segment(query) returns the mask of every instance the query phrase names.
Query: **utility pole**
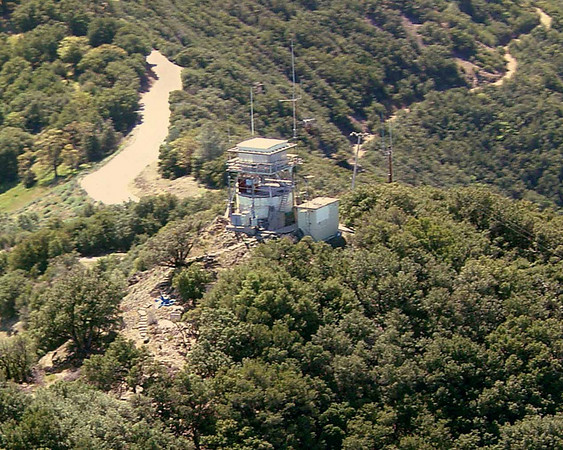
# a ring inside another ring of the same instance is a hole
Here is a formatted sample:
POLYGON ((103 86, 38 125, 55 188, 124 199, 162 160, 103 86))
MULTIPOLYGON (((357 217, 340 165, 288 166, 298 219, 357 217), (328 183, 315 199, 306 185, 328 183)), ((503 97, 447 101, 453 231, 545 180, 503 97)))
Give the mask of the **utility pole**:
POLYGON ((358 163, 359 151, 361 143, 362 138, 370 135, 368 134, 370 133, 360 132, 352 132, 351 131, 350 136, 354 136, 358 138, 356 147, 354 163, 354 167, 351 186, 351 188, 353 191, 355 187, 355 183, 357 172, 357 167, 358 163))
POLYGON ((392 130, 392 124, 389 124, 389 129, 390 143, 389 147, 387 151, 388 163, 388 183, 393 183, 393 162, 392 157, 393 151, 392 130))
POLYGON ((291 51, 292 73, 292 98, 293 126, 293 137, 295 140, 296 136, 296 102, 295 98, 296 93, 295 88, 295 64, 294 51, 293 40, 291 40, 291 51))
POLYGON ((300 97, 296 98, 296 86, 295 67, 294 48, 293 44, 293 40, 291 40, 291 51, 292 73, 292 98, 288 99, 280 100, 280 102, 292 102, 293 124, 293 139, 296 139, 297 135, 296 120, 296 102, 302 98, 300 97))
POLYGON ((229 116, 228 111, 226 105, 225 108, 224 112, 225 116, 224 119, 227 124, 227 128, 228 142, 229 146, 231 143, 231 132, 230 127, 229 116))
POLYGON ((305 182, 306 186, 306 197, 307 201, 311 199, 311 192, 309 182, 310 180, 316 178, 312 175, 304 175, 303 178, 305 182))
POLYGON ((392 125, 390 121, 387 121, 389 129, 389 145, 387 145, 385 138, 385 128, 386 122, 383 118, 382 114, 380 119, 381 129, 381 143, 382 153, 387 156, 388 168, 388 175, 387 182, 392 184, 393 180, 393 172, 392 147, 393 143, 392 138, 392 125))

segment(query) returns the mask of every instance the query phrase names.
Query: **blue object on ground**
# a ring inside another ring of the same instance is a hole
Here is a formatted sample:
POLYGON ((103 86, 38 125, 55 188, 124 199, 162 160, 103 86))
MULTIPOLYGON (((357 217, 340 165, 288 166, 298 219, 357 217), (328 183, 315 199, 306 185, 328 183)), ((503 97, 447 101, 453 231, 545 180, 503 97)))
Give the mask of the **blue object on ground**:
POLYGON ((158 306, 158 308, 174 305, 176 301, 176 300, 169 297, 165 297, 165 296, 161 294, 160 297, 161 298, 156 299, 155 302, 160 302, 158 306))

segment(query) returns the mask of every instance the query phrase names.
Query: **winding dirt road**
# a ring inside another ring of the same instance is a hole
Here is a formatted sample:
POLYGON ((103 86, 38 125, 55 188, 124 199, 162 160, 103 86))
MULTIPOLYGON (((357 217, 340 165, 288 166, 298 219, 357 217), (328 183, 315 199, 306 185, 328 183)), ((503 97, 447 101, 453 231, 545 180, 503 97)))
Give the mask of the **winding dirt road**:
POLYGON ((545 27, 547 30, 551 29, 553 18, 539 8, 536 8, 536 12, 539 14, 540 20, 541 25, 545 27))
MULTIPOLYGON (((518 62, 515 57, 511 54, 509 50, 509 46, 508 45, 504 47, 505 52, 504 57, 507 64, 505 74, 499 79, 491 84, 495 86, 500 86, 504 84, 504 82, 508 80, 513 77, 517 70, 518 66, 518 62)), ((519 42, 519 38, 512 41, 515 42, 519 42)))
POLYGON ((152 65, 157 78, 148 91, 141 96, 141 123, 137 125, 129 136, 123 149, 113 156, 97 170, 85 176, 80 182, 81 187, 95 200, 107 204, 117 204, 132 200, 137 202, 139 198, 132 192, 132 185, 135 179, 148 166, 158 160, 159 148, 164 141, 168 133, 170 114, 168 99, 171 91, 182 89, 181 74, 182 68, 172 63, 158 51, 153 50, 147 58, 147 62, 152 65))
MULTIPOLYGON (((518 66, 518 62, 514 56, 509 51, 510 44, 504 47, 505 53, 504 57, 507 64, 505 74, 491 85, 495 86, 501 86, 506 81, 513 77, 517 70, 518 66)), ((542 26, 548 30, 552 27, 552 17, 539 8, 536 8, 536 11, 539 16, 540 22, 538 26, 542 26)), ((375 135, 370 135, 365 139, 358 152, 358 159, 361 159, 366 153, 364 146, 374 139, 375 135)), ((401 111, 410 112, 410 107, 406 107, 396 111, 396 112, 387 119, 386 123, 391 123, 395 121, 401 111)), ((478 86, 470 89, 470 92, 475 92, 481 90, 484 86, 478 86)), ((348 161, 353 165, 354 163, 354 157, 350 157, 348 161)), ((519 38, 512 40, 512 42, 520 42, 519 38)), ((356 148, 354 144, 353 149, 356 148)))
MULTIPOLYGON (((500 86, 506 81, 513 77, 517 70, 518 66, 518 62, 514 56, 510 53, 509 48, 510 44, 504 47, 505 51, 504 57, 507 64, 507 68, 506 72, 503 77, 491 84, 495 86, 500 86)), ((540 22, 538 26, 542 26, 548 30, 552 27, 552 18, 542 10, 540 8, 536 8, 536 11, 539 16, 540 22)), ((516 43, 521 40, 518 38, 511 41, 516 43)))

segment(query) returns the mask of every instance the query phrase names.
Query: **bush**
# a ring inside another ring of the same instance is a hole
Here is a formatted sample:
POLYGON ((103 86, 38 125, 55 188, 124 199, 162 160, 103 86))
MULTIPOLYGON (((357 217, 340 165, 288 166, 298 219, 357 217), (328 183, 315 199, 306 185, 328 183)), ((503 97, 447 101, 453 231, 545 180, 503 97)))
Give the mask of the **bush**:
POLYGON ((147 356, 146 351, 137 349, 132 341, 127 340, 122 337, 118 337, 108 348, 104 355, 95 355, 84 361, 83 370, 84 376, 87 382, 104 391, 109 391, 113 389, 118 389, 121 385, 125 384, 134 389, 140 382, 140 378, 142 375, 142 363, 146 360, 147 356))
POLYGON ((206 290, 206 286, 211 280, 210 274, 204 270, 200 264, 194 264, 191 266, 183 270, 174 276, 173 283, 174 288, 178 290, 180 296, 183 302, 188 303, 188 302, 193 303, 197 300, 203 297, 206 290))
POLYGON ((25 302, 24 295, 29 292, 29 283, 23 271, 18 270, 10 272, 0 277, 0 322, 7 320, 12 319, 25 302))
POLYGON ((32 368, 36 360, 36 356, 35 347, 29 339, 21 336, 9 337, 11 338, 0 339, 0 379, 5 381, 10 380, 19 383, 27 382, 31 379, 32 373, 32 368))

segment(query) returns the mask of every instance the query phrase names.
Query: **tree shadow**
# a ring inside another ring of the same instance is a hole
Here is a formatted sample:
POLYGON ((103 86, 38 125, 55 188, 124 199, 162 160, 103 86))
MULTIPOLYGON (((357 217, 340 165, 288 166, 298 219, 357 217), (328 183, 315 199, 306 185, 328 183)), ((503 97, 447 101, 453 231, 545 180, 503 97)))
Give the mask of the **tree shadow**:
POLYGON ((0 183, 0 194, 1 194, 13 188, 18 185, 18 181, 12 181, 8 182, 0 183))

